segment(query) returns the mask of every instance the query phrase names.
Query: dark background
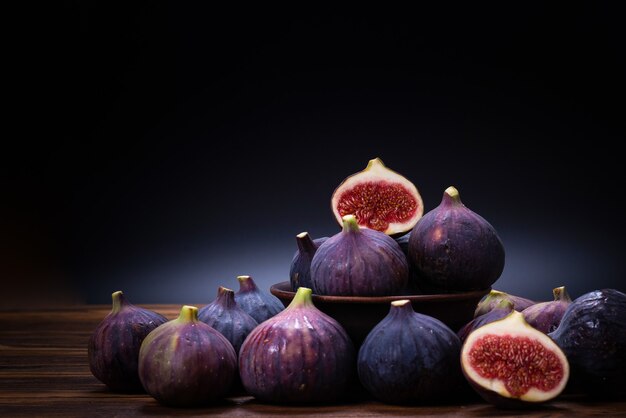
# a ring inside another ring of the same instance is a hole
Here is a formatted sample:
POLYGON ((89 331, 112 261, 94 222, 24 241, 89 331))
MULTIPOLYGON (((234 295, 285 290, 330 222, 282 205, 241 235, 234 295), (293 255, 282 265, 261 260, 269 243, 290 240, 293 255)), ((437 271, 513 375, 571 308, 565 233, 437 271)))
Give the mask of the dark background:
POLYGON ((339 231, 330 209, 330 195, 343 178, 364 168, 370 158, 378 157, 417 184, 427 212, 437 206, 446 187, 456 185, 465 204, 491 222, 503 240, 507 254, 505 271, 493 287, 541 300, 551 299, 551 288, 565 284, 573 297, 604 286, 624 290, 623 157, 615 145, 624 139, 624 31, 620 13, 605 4, 554 6, 454 6, 379 9, 361 6, 357 9, 252 9, 242 5, 236 10, 176 3, 117 5, 100 2, 68 2, 22 31, 14 67, 19 93, 13 107, 28 117, 5 155, 2 264, 0 270, 7 306, 74 302, 109 303, 111 292, 122 289, 134 303, 209 303, 220 285, 237 288, 236 275, 249 274, 264 288, 287 278, 297 232, 307 231, 316 238, 339 231))

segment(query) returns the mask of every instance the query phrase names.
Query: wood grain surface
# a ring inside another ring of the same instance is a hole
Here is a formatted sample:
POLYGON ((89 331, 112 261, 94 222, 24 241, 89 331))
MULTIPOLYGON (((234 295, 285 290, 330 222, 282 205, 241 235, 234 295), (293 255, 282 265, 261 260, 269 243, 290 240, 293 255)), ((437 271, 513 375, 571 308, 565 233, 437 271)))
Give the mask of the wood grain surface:
MULTIPOLYGON (((118 417, 147 416, 278 416, 282 417, 308 415, 330 417, 379 416, 383 417, 402 416, 441 416, 464 417, 514 416, 555 417, 590 416, 626 416, 626 400, 615 402, 594 402, 584 398, 564 396, 538 409, 527 411, 501 411, 477 399, 464 404, 448 405, 404 406, 389 405, 365 398, 336 405, 316 406, 284 406, 259 403, 249 396, 232 397, 219 404, 201 408, 179 409, 162 406, 147 394, 118 394, 110 392, 90 373, 87 361, 87 341, 92 331, 110 310, 110 306, 95 305, 49 310, 23 311, 0 311, 0 417, 50 417, 95 416, 118 417)), ((176 317, 181 306, 173 305, 141 305, 172 318, 176 317)))

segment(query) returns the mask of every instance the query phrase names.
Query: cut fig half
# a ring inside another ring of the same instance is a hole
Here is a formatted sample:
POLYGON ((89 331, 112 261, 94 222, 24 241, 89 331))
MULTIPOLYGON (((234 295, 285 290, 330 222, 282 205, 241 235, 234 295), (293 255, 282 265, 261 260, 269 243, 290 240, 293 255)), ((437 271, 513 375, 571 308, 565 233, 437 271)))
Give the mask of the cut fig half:
POLYGON ((424 211, 422 198, 414 184, 405 177, 387 168, 379 157, 369 161, 365 169, 346 178, 334 191, 331 201, 332 210, 338 223, 343 224, 342 218, 346 215, 354 215, 360 227, 367 228, 383 232, 388 235, 400 235, 411 230, 422 216, 424 211))
POLYGON ((479 328, 470 333, 462 347, 461 362, 463 373, 472 386, 486 401, 503 408, 520 407, 546 402, 558 396, 566 386, 569 376, 569 364, 564 353, 550 337, 527 324, 520 312, 512 311, 508 316, 479 328))

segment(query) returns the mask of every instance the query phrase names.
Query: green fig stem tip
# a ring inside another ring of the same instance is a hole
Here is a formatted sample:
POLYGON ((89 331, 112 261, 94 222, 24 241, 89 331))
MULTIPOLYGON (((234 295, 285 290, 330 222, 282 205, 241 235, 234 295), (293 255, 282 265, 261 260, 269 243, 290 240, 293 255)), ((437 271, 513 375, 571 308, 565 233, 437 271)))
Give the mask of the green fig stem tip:
POLYGON ((454 186, 450 186, 445 190, 445 194, 447 195, 455 201, 458 202, 460 202, 460 196, 458 191, 454 186))
POLYGON ((376 157, 376 158, 369 160, 369 161, 365 170, 368 170, 375 166, 378 166, 385 167, 385 166, 383 162, 380 158, 376 157))
POLYGON ((240 291, 245 291, 243 292, 255 290, 257 288, 256 285, 250 275, 241 275, 236 277, 240 285, 240 291))
POLYGON ((561 286, 553 289, 554 300, 557 301, 571 301, 571 299, 565 288, 565 286, 561 286))
POLYGON ((198 319, 198 308, 194 306, 184 305, 181 309, 178 319, 179 321, 184 322, 197 321, 198 319))
POLYGON ((287 308, 298 307, 309 306, 313 306, 312 295, 312 289, 305 287, 299 287, 291 302, 287 308))
POLYGON ((123 306, 126 302, 125 298, 122 291, 116 291, 112 293, 112 312, 115 313, 119 312, 123 306))
POLYGON ((342 217, 343 223, 343 232, 359 231, 359 226, 356 217, 353 215, 349 214, 342 217))

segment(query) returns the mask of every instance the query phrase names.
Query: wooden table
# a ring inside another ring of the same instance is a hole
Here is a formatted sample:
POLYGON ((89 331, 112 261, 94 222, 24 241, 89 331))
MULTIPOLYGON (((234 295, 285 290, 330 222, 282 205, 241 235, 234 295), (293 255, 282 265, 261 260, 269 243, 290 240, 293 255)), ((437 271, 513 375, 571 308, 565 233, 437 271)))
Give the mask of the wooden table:
MULTIPOLYGON (((593 402, 580 398, 561 398, 537 410, 527 411, 501 411, 479 400, 460 405, 430 406, 402 406, 388 405, 371 400, 328 406, 305 407, 281 406, 262 404, 247 396, 233 397, 218 405, 194 409, 178 409, 161 406, 147 394, 125 395, 111 393, 91 375, 87 361, 87 341, 93 329, 110 310, 110 306, 93 305, 50 310, 24 311, 0 311, 0 417, 22 417, 121 416, 283 416, 310 415, 332 417, 343 416, 451 416, 458 417, 513 416, 560 417, 585 416, 626 416, 626 400, 608 403, 593 402)), ((180 305, 143 305, 173 319, 177 316, 180 305)))

